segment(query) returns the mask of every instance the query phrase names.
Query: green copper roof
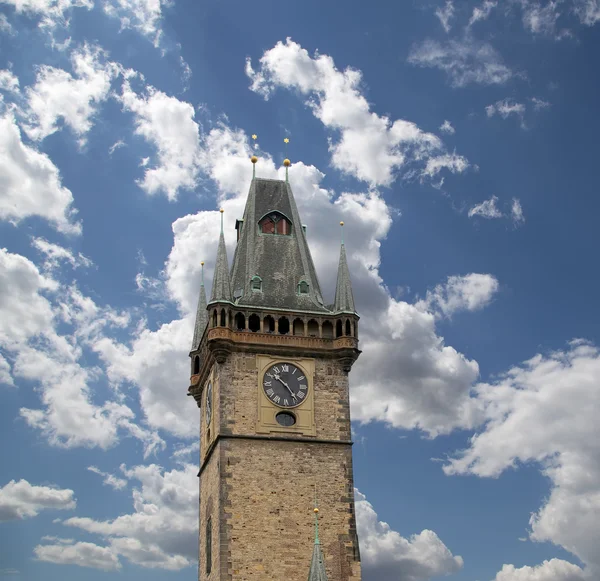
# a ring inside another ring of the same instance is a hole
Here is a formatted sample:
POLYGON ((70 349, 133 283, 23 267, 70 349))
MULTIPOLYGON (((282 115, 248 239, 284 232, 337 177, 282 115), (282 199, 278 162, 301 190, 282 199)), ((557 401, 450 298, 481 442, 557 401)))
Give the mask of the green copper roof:
POLYGON ((315 511, 315 538, 312 558, 308 577, 308 581, 327 581, 327 576, 324 561, 319 538, 318 519, 318 513, 315 511))
POLYGON ((233 261, 231 280, 234 299, 239 305, 319 312, 329 312, 324 303, 321 292, 319 282, 290 184, 284 181, 259 178, 254 178, 251 183, 243 218, 242 228, 233 261), (287 235, 264 234, 259 231, 259 220, 272 212, 277 212, 291 220, 291 234, 287 235), (262 278, 262 292, 252 292, 251 281, 256 274, 262 278), (298 293, 298 284, 303 281, 308 282, 308 294, 298 293))
POLYGON ((340 253, 334 307, 334 312, 355 312, 355 307, 351 283, 350 275, 347 263, 345 246, 342 242, 340 253))
POLYGON ((191 349, 192 351, 197 350, 208 322, 207 303, 204 282, 204 270, 202 266, 202 275, 200 291, 197 309, 193 340, 191 349))
POLYGON ((232 301, 232 297, 229 273, 229 269, 225 243, 223 231, 221 231, 218 248, 212 287, 211 302, 224 301, 232 301))

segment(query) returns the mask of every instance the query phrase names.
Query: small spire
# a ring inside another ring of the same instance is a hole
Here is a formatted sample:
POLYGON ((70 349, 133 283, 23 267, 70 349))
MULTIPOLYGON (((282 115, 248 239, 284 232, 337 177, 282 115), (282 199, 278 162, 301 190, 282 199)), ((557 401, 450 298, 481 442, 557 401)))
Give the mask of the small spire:
POLYGON ((204 281, 204 260, 201 263, 201 282, 194 331, 192 346, 191 350, 194 351, 198 348, 208 322, 207 305, 204 281))
POLYGON ((229 272, 229 268, 223 230, 223 216, 224 210, 221 208, 221 229, 214 274, 211 298, 210 303, 221 301, 227 301, 231 302, 231 286, 229 272))
POLYGON ((315 515, 315 538, 312 558, 308 577, 308 581, 327 581, 327 577, 322 550, 319 538, 318 517, 319 509, 317 505, 316 488, 315 484, 315 506, 313 510, 315 515))
POLYGON ((334 312, 347 312, 356 313, 349 270, 347 262, 345 247, 343 237, 343 222, 339 222, 342 229, 342 237, 336 287, 334 306, 334 312))

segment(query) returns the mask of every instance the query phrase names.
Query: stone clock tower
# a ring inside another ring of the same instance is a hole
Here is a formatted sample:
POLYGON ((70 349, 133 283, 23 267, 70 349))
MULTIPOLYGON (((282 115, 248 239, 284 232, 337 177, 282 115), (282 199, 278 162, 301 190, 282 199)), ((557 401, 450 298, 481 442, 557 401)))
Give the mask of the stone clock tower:
POLYGON ((358 355, 358 316, 355 309, 344 245, 341 249, 334 304, 325 304, 307 241, 306 227, 302 224, 287 177, 285 181, 253 178, 243 217, 236 222, 237 244, 230 272, 222 226, 211 294, 208 304, 202 282, 191 354, 192 370, 190 392, 201 409, 200 448, 200 581, 303 581, 307 580, 358 581, 362 578, 355 521, 348 374, 358 355), (313 543, 312 509, 316 489, 320 506, 320 534, 313 543))

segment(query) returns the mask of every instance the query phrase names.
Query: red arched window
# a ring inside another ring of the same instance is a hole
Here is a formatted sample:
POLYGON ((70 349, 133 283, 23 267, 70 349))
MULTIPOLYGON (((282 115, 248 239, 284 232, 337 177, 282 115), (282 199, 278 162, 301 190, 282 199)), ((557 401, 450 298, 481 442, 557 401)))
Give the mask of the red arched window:
POLYGON ((280 213, 274 212, 264 217, 259 223, 260 231, 264 234, 270 234, 287 235, 291 234, 291 224, 287 218, 280 213))

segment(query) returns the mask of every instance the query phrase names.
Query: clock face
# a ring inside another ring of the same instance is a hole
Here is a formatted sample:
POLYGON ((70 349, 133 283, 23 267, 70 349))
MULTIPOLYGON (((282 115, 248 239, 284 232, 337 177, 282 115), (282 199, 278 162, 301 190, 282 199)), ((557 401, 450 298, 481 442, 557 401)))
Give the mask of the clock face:
POLYGON ((209 382, 206 389, 205 408, 205 416, 207 426, 210 422, 212 413, 212 384, 213 383, 209 382))
POLYGON ((303 372, 300 368, 291 363, 282 363, 271 365, 264 374, 263 379, 263 388, 265 393, 269 400, 281 407, 288 408, 294 407, 300 404, 306 399, 308 390, 308 381, 303 372))

